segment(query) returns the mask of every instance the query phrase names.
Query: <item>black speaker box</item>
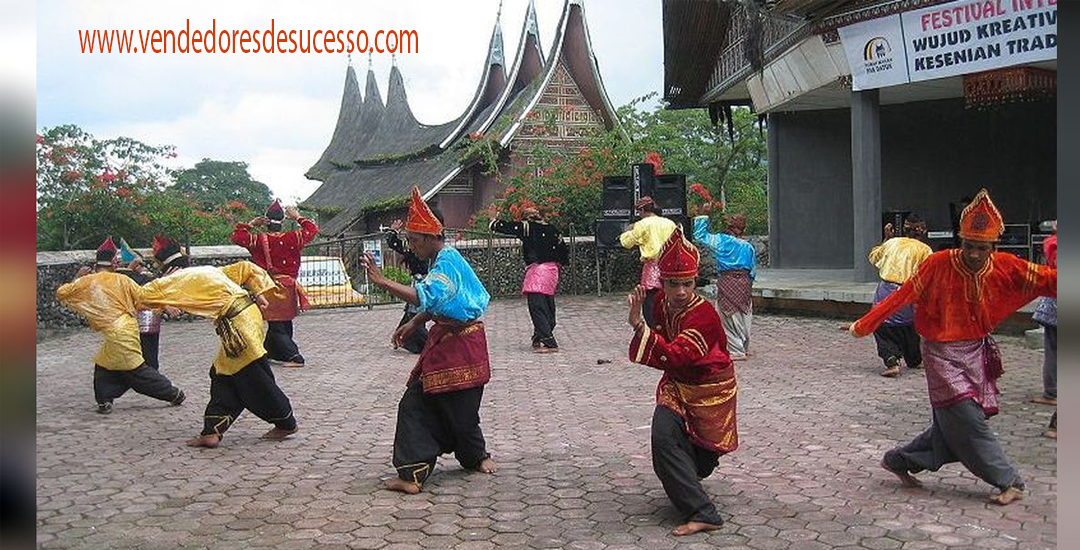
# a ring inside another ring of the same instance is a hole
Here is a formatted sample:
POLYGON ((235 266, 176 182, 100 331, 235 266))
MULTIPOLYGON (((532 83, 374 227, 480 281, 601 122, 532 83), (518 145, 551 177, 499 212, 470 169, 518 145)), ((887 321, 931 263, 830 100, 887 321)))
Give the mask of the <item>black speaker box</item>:
POLYGON ((609 249, 622 247, 618 238, 623 232, 629 228, 632 222, 629 218, 619 219, 606 218, 597 220, 595 233, 596 245, 598 249, 609 249))
POLYGON ((662 211, 662 215, 666 217, 683 216, 687 215, 686 177, 682 174, 664 174, 655 177, 653 198, 662 211))
POLYGON ((601 217, 605 219, 630 219, 634 213, 634 199, 632 178, 627 176, 605 176, 602 181, 601 213, 601 217))

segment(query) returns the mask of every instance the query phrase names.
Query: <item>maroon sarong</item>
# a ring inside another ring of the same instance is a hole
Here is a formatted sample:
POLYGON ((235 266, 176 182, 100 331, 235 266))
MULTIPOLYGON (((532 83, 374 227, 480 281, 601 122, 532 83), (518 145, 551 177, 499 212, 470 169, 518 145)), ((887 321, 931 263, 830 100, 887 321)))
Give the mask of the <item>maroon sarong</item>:
POLYGON ((999 408, 999 390, 995 381, 1003 374, 1002 360, 996 342, 989 336, 983 339, 946 342, 936 342, 923 338, 922 343, 922 352, 930 401, 933 408, 947 408, 965 399, 973 399, 988 416, 997 415, 999 408))
POLYGON ((657 387, 657 403, 671 410, 685 421, 685 429, 690 439, 698 446, 722 454, 732 452, 737 449, 739 444, 736 419, 737 385, 732 371, 730 374, 713 382, 694 384, 682 383, 665 374, 657 387))
POLYGON ((482 386, 490 380, 490 365, 485 331, 482 321, 460 322, 438 318, 429 332, 427 341, 409 378, 409 384, 419 377, 425 394, 434 394, 462 390, 482 386))
POLYGON ((724 314, 730 315, 737 311, 744 314, 748 313, 751 309, 752 304, 751 281, 748 270, 738 269, 719 272, 717 285, 719 309, 724 314))

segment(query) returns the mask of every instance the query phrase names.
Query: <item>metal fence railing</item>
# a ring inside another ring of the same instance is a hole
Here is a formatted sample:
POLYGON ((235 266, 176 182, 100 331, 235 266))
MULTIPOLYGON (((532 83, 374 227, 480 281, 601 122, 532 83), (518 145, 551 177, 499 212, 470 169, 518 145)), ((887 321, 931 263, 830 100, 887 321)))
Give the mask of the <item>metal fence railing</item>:
MULTIPOLYGON (((360 261, 365 252, 370 252, 381 265, 386 276, 409 285, 409 273, 401 256, 387 247, 384 233, 371 233, 313 242, 304 248, 298 281, 304 288, 313 307, 318 308, 362 306, 372 306, 400 302, 388 293, 370 284, 360 261)), ((458 249, 469 261, 493 294, 506 293, 505 288, 520 284, 520 275, 524 268, 521 258, 521 244, 518 239, 472 229, 446 229, 446 243, 458 249)), ((587 292, 575 274, 582 264, 592 264, 594 254, 586 254, 577 246, 579 240, 572 225, 564 236, 570 248, 570 265, 564 266, 562 292, 572 294, 587 292)))
MULTIPOLYGON (((304 248, 299 279, 314 308, 365 306, 369 307, 400 302, 390 294, 370 284, 360 261, 365 251, 373 254, 387 276, 408 285, 412 280, 402 257, 387 247, 384 233, 371 233, 315 242, 304 248)), ((638 283, 641 267, 636 250, 626 250, 619 246, 598 247, 593 235, 579 236, 571 225, 563 234, 570 251, 569 265, 560 268, 558 295, 597 295, 628 290, 638 283)), ((446 243, 455 248, 465 257, 492 296, 519 296, 525 268, 520 240, 476 229, 446 229, 446 243)), ((701 276, 707 279, 715 278, 715 267, 712 261, 702 261, 701 276)))

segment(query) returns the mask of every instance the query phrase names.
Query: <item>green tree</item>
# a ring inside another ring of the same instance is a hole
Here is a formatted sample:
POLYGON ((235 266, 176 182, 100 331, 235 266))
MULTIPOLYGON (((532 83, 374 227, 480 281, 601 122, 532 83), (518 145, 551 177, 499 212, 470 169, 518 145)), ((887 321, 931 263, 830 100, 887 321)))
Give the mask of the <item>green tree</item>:
POLYGON ((251 219, 257 214, 244 200, 252 201, 260 207, 269 201, 269 189, 249 176, 246 163, 203 160, 194 167, 176 172, 165 167, 164 161, 175 156, 172 146, 151 146, 127 137, 99 140, 74 124, 43 129, 37 138, 38 250, 93 248, 108 235, 123 237, 135 247, 149 246, 155 234, 165 234, 192 245, 227 244, 234 222, 251 219), (183 178, 183 182, 172 184, 174 175, 183 178))
POLYGON ((499 170, 498 160, 506 156, 492 137, 475 135, 462 156, 479 160, 488 174, 493 174, 506 186, 505 191, 474 217, 475 226, 484 226, 492 217, 517 218, 521 209, 527 206, 537 207, 558 225, 574 224, 576 232, 590 234, 600 209, 602 176, 629 173, 631 164, 642 162, 654 152, 662 158, 663 172, 686 174, 688 187, 703 188, 704 194, 688 193, 689 204, 696 206, 704 202, 703 194, 725 204, 725 209, 713 212, 714 222, 725 212, 742 212, 748 217, 748 234, 763 234, 767 232, 766 142, 764 132, 758 129, 756 116, 746 108, 733 109, 734 131, 730 137, 724 125, 714 126, 704 110, 668 110, 661 105, 647 111, 640 106, 652 97, 652 93, 619 108, 617 113, 630 140, 615 131, 602 132, 589 139, 586 147, 568 153, 541 147, 523 153, 524 164, 504 173, 499 170))
POLYGON ((172 146, 152 146, 127 137, 99 140, 75 125, 64 125, 45 129, 37 136, 37 166, 38 244, 39 249, 71 249, 96 245, 109 234, 137 235, 145 232, 147 220, 144 215, 144 205, 148 197, 161 192, 170 179, 170 170, 164 166, 164 159, 175 156, 172 146))
POLYGON ((211 210, 220 206, 238 202, 255 211, 260 211, 271 203, 271 190, 264 184, 253 179, 249 173, 247 163, 236 161, 221 161, 204 158, 193 167, 177 171, 175 178, 174 191, 185 195, 196 201, 204 210, 211 210))

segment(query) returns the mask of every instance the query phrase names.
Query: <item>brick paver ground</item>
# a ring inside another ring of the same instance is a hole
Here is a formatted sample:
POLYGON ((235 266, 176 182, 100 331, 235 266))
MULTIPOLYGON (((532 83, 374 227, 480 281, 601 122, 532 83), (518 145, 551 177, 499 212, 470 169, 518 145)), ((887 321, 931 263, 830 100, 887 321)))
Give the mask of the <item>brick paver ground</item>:
POLYGON ((182 444, 198 432, 208 393, 207 369, 218 343, 209 322, 167 323, 162 336, 162 370, 188 393, 188 402, 175 409, 134 393, 119 399, 111 417, 94 413, 90 362, 99 338, 88 330, 38 343, 37 530, 41 548, 278 548, 441 548, 706 549, 811 550, 820 548, 929 550, 955 548, 1036 550, 1056 547, 1056 443, 1040 436, 1052 410, 1026 401, 1040 389, 1041 352, 1023 348, 1016 338, 1000 338, 1005 359, 1002 414, 990 422, 1028 482, 1028 499, 1003 509, 984 503, 992 489, 955 464, 922 476, 925 489, 905 489, 877 466, 882 452, 922 430, 930 419, 924 380, 917 370, 892 381, 879 377, 872 339, 855 340, 836 329, 836 320, 757 316, 753 329, 754 359, 738 364, 740 446, 705 483, 727 522, 719 532, 678 539, 666 534, 678 521, 651 469, 648 433, 658 372, 626 361, 625 308, 617 298, 560 298, 558 335, 564 352, 537 356, 528 350, 529 323, 522 300, 495 300, 486 318, 494 374, 483 399, 482 420, 489 447, 501 469, 493 476, 463 471, 451 457, 444 457, 422 494, 408 497, 380 489, 392 472, 390 461, 396 404, 415 356, 391 351, 386 342, 400 315, 398 307, 308 313, 297 320, 296 335, 310 366, 274 372, 292 401, 301 432, 283 443, 261 442, 266 423, 244 414, 217 450, 191 449, 182 444))

